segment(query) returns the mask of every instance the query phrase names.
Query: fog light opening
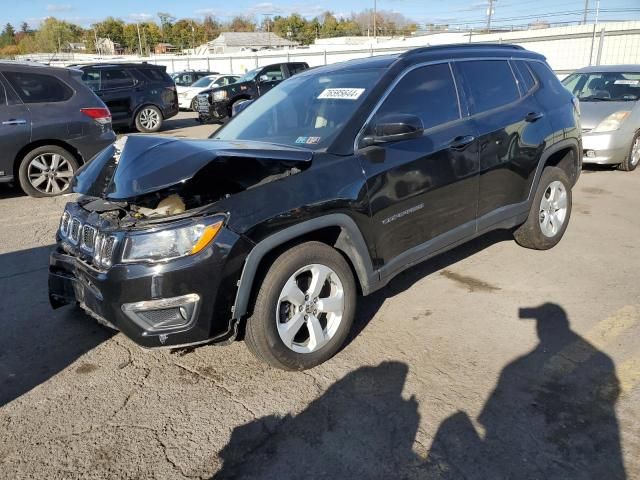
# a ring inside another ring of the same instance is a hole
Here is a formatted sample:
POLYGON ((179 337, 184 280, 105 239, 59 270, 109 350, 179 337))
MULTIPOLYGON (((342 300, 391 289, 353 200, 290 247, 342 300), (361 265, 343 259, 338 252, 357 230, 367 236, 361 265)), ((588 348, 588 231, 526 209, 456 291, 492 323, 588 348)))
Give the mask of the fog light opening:
POLYGON ((596 156, 596 152, 593 150, 585 150, 585 156, 589 158, 595 158, 596 156))
POLYGON ((198 294, 188 294, 183 296, 123 304, 121 308, 124 314, 137 325, 149 333, 184 330, 192 326, 197 317, 198 309, 200 298, 198 294))

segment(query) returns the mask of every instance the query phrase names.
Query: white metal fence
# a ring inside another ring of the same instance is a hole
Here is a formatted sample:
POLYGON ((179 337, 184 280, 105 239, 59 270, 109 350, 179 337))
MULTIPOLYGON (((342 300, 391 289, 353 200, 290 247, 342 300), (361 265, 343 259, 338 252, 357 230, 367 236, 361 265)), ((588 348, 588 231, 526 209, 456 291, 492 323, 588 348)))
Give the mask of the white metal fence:
MULTIPOLYGON (((326 45, 326 49, 316 46, 286 50, 249 53, 221 54, 206 56, 161 55, 143 58, 133 56, 103 57, 99 61, 112 63, 119 62, 143 61, 166 66, 168 72, 187 70, 203 70, 230 73, 241 73, 259 66, 282 62, 293 61, 307 62, 311 66, 324 65, 369 56, 399 53, 414 47, 452 43, 514 43, 546 56, 552 68, 560 74, 588 65, 596 64, 640 64, 640 21, 628 22, 614 22, 532 30, 483 34, 468 32, 449 32, 388 41, 377 44, 372 42, 366 45, 326 45)), ((96 63, 98 57, 87 55, 68 54, 63 56, 39 55, 26 55, 21 58, 41 61, 62 66, 71 64, 96 63)))

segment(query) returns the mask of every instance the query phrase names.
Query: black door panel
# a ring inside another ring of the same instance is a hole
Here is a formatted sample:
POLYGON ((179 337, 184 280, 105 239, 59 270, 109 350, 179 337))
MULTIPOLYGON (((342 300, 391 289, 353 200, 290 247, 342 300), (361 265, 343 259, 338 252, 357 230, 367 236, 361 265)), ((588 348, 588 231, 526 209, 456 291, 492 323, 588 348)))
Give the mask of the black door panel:
POLYGON ((426 128, 421 137, 364 148, 359 152, 368 185, 373 226, 379 232, 376 242, 376 250, 381 263, 388 264, 409 250, 417 258, 429 252, 420 250, 428 247, 429 242, 452 230, 460 228, 461 236, 474 234, 477 205, 479 160, 475 124, 470 120, 461 118, 455 86, 449 65, 445 63, 422 67, 409 72, 395 87, 372 119, 368 128, 374 128, 377 119, 383 119, 390 114, 414 115, 419 117, 426 128))

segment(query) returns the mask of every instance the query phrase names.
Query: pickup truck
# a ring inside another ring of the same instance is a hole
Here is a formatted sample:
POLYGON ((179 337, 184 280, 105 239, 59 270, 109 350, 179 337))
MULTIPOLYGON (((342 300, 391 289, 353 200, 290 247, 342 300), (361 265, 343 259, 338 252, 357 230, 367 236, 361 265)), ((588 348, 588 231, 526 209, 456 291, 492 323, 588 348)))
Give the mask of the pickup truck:
POLYGON ((246 73, 234 84, 215 88, 201 92, 196 98, 195 106, 201 123, 212 122, 221 122, 232 116, 234 105, 243 101, 256 99, 284 80, 295 74, 308 69, 308 64, 304 62, 290 62, 273 64, 257 68, 246 73))

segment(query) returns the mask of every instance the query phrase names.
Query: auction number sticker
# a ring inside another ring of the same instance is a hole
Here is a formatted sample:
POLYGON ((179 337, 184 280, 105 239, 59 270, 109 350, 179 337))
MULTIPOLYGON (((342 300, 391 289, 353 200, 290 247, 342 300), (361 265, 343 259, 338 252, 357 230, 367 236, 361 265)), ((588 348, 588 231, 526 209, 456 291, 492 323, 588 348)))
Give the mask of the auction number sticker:
POLYGON ((637 86, 640 82, 639 80, 631 80, 617 79, 619 80, 615 80, 614 84, 623 85, 637 86))
POLYGON ((366 90, 363 88, 327 88, 316 98, 321 99, 336 99, 353 100, 357 100, 362 94, 366 90))

